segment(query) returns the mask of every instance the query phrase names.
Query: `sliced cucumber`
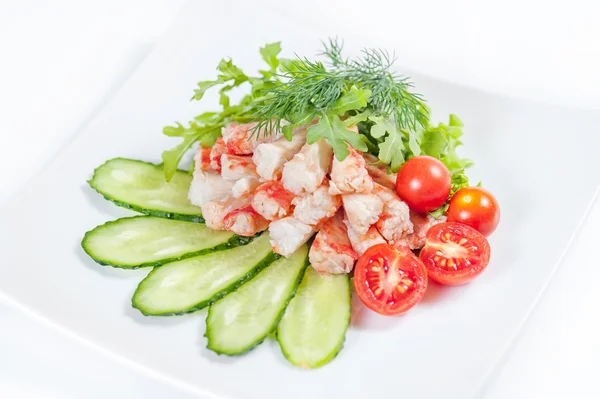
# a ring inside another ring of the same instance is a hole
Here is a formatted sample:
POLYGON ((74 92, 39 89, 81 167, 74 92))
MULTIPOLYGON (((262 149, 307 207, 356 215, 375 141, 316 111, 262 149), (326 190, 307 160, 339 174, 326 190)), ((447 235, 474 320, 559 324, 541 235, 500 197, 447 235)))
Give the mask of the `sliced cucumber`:
POLYGON ((288 258, 282 258, 274 262, 251 281, 212 305, 209 310, 206 322, 206 336, 208 340, 207 348, 220 354, 231 355, 240 355, 250 350, 259 344, 275 329, 296 289, 301 280, 307 265, 308 247, 305 245, 288 258))
POLYGON ((192 177, 184 171, 177 170, 170 182, 165 181, 162 167, 153 164, 135 160, 120 158, 116 158, 108 161, 96 169, 92 178, 88 182, 92 188, 117 205, 142 213, 154 216, 196 222, 204 222, 200 208, 191 204, 187 196, 192 177))
POLYGON ((345 334, 349 324, 351 311, 351 296, 349 279, 347 275, 320 275, 310 266, 306 272, 294 298, 290 302, 282 319, 277 329, 277 339, 285 357, 294 365, 307 368, 316 368, 324 365, 333 359, 342 348, 345 334))
POLYGON ((171 315, 187 313, 204 308, 231 292, 253 277, 278 257, 272 252, 268 234, 263 234, 247 245, 227 250, 207 254, 167 264, 152 270, 149 274, 138 286, 132 298, 132 305, 146 315, 171 315))
POLYGON ((135 216, 120 219, 101 225, 86 233, 82 242, 82 246, 86 253, 100 264, 123 268, 136 268, 148 266, 159 266, 163 264, 248 243, 252 239, 237 236, 230 232, 213 230, 202 224, 183 221, 165 219, 151 216, 135 216))

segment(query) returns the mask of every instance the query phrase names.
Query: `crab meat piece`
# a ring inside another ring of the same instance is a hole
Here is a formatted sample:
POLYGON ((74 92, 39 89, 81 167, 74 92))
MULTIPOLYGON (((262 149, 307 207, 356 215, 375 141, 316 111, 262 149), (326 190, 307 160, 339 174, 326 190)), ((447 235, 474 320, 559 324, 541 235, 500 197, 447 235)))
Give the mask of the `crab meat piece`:
POLYGON ((397 246, 407 246, 411 249, 420 249, 425 245, 427 232, 432 226, 446 221, 446 216, 441 216, 437 218, 434 217, 429 214, 424 214, 410 211, 410 218, 413 225, 413 232, 407 235, 405 239, 395 244, 397 246))
POLYGON ((261 183, 258 179, 250 177, 244 177, 235 182, 231 190, 233 197, 239 198, 250 195, 254 193, 256 189, 261 183))
POLYGON ((222 137, 218 137, 210 152, 210 167, 219 173, 221 173, 221 156, 227 152, 227 148, 225 143, 222 137))
POLYGON ((335 215, 337 211, 340 207, 342 202, 341 197, 337 195, 331 195, 329 192, 329 186, 326 180, 317 190, 304 196, 294 198, 292 204, 295 206, 294 211, 294 217, 304 223, 311 225, 317 225, 335 215))
POLYGON ((252 201, 252 205, 257 213, 261 215, 266 219, 273 221, 289 215, 291 211, 294 194, 291 193, 284 188, 282 183, 278 181, 270 181, 260 185, 255 192, 252 201))
POLYGON ((251 177, 258 178, 256 171, 256 167, 252 160, 252 158, 248 156, 243 156, 228 154, 223 154, 221 157, 221 161, 222 169, 221 174, 224 179, 236 181, 245 177, 251 177))
POLYGON ((251 202, 249 197, 240 198, 228 197, 219 201, 209 201, 202 205, 202 213, 206 226, 215 230, 227 230, 224 221, 226 215, 235 210, 247 206, 251 202))
POLYGON ((391 244, 403 239, 409 234, 413 232, 413 225, 410 219, 410 214, 409 207, 397 196, 396 192, 379 184, 374 183, 373 193, 379 197, 383 203, 383 207, 381 215, 375 225, 384 238, 391 244))
POLYGON ((372 193, 365 193, 363 194, 348 194, 342 195, 342 199, 345 212, 351 228, 359 234, 366 234, 369 229, 369 227, 377 222, 383 210, 383 201, 376 195, 372 193))
POLYGON ((369 174, 366 167, 366 163, 361 153, 349 146, 350 154, 342 161, 338 161, 335 157, 333 160, 330 177, 331 178, 330 189, 330 194, 371 193, 373 186, 373 180, 369 174))
POLYGON ((256 170, 259 176, 266 180, 276 180, 280 178, 285 164, 288 161, 299 151, 306 142, 307 126, 294 128, 291 141, 288 141, 284 136, 272 142, 259 144, 254 151, 253 160, 256 165, 256 170))
POLYGON ((322 183, 330 169, 333 152, 332 148, 323 138, 312 144, 305 144, 297 154, 289 161, 284 166, 282 174, 282 182, 287 190, 297 195, 314 192, 322 183))
POLYGON ((197 168, 194 172, 192 181, 188 193, 188 198, 193 205, 201 206, 210 201, 217 201, 228 197, 231 193, 233 182, 224 180, 221 175, 213 171, 204 171, 197 168))
POLYGON ((386 242, 375 226, 369 227, 365 234, 361 234, 353 230, 347 218, 344 218, 344 223, 347 227, 347 231, 348 237, 352 245, 353 250, 360 256, 369 248, 375 245, 380 244, 385 244, 386 242))
POLYGON ((269 225, 269 221, 264 218, 255 211, 251 205, 247 205, 247 206, 234 210, 226 214, 223 220, 225 228, 226 229, 235 233, 241 236, 252 236, 259 232, 267 229, 269 225))
POLYGON ((255 121, 254 123, 244 124, 229 124, 222 129, 222 137, 227 146, 227 152, 238 155, 252 155, 258 144, 272 141, 280 137, 280 135, 274 133, 267 136, 263 130, 254 133, 254 129, 257 124, 255 121))
POLYGON ((303 223, 299 221, 292 216, 289 216, 270 223, 269 232, 271 239, 271 245, 274 251, 275 252, 286 257, 292 254, 305 243, 306 243, 315 231, 314 227, 303 223))
POLYGON ((211 169, 210 162, 210 156, 211 148, 206 148, 199 146, 194 158, 195 166, 195 170, 206 171, 211 169))
POLYGON ((366 153, 362 155, 365 160, 367 171, 372 178, 374 182, 391 189, 394 190, 396 189, 396 185, 397 173, 388 173, 388 167, 384 165, 378 165, 379 160, 374 156, 366 153))
POLYGON ((313 268, 320 273, 337 274, 346 274, 352 271, 355 262, 358 257, 352 246, 348 236, 347 228, 343 221, 343 212, 340 211, 326 222, 316 236, 311 246, 309 254, 309 259, 313 268))

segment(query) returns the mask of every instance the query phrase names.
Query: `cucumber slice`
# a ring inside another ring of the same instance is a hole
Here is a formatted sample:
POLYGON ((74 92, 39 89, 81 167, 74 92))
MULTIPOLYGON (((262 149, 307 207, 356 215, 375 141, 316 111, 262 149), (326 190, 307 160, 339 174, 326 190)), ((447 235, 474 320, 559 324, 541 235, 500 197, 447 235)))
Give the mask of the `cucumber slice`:
POLYGON ((96 169, 92 178, 88 182, 92 188, 117 205, 126 208, 149 215, 160 217, 196 222, 204 222, 200 208, 191 204, 187 196, 192 178, 189 174, 183 171, 177 170, 170 182, 165 181, 162 167, 153 164, 135 160, 120 158, 116 158, 108 161, 96 169))
POLYGON ((86 253, 100 264, 129 269, 150 266, 159 266, 163 264, 248 243, 251 239, 234 235, 232 232, 212 230, 202 224, 161 218, 150 216, 135 216, 120 219, 101 225, 86 233, 82 241, 82 246, 86 253))
POLYGON ((290 302, 277 330, 277 339, 284 355, 292 364, 306 368, 314 368, 322 366, 331 361, 337 354, 341 350, 350 319, 351 309, 351 298, 349 278, 347 275, 320 275, 310 266, 306 272, 294 298, 290 302))
POLYGON ((244 283, 251 279, 265 267, 278 257, 272 252, 268 234, 263 234, 247 245, 223 251, 216 252, 175 262, 153 269, 149 274, 138 286, 132 298, 132 305, 146 315, 172 315, 188 313, 204 308, 236 289, 244 283))
POLYGON ((301 280, 307 265, 308 247, 305 245, 288 258, 282 258, 274 262, 251 281, 229 295, 210 306, 206 322, 206 336, 208 340, 207 348, 219 354, 232 355, 240 355, 252 349, 263 341, 277 326, 288 304, 301 280))

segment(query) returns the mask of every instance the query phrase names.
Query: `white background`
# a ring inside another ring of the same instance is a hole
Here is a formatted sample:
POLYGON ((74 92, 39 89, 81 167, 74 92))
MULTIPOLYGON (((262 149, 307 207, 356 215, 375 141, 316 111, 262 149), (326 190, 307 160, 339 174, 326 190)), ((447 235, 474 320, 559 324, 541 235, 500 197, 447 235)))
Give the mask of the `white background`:
MULTIPOLYGON (((82 2, 59 0, 52 2, 28 0, 17 2, 0 2, 0 169, 3 173, 0 203, 25 184, 110 98, 154 45, 172 21, 183 1, 121 1, 111 0, 82 2)), ((596 43, 600 30, 595 25, 600 7, 585 1, 553 2, 514 1, 488 2, 465 1, 441 2, 436 6, 411 4, 412 9, 424 22, 424 32, 415 34, 426 51, 407 49, 403 64, 430 74, 492 90, 576 106, 600 109, 600 46, 596 43)), ((485 398, 519 398, 600 397, 600 389, 594 381, 600 366, 600 316, 596 308, 600 301, 600 291, 595 288, 600 276, 596 255, 597 241, 600 236, 600 206, 597 202, 588 220, 524 330, 488 386, 485 398)), ((184 398, 188 396, 114 362, 47 327, 7 304, 0 304, 0 398, 184 398)), ((308 0, 299 12, 320 19, 329 12, 343 12, 361 28, 372 28, 377 25, 360 19, 360 7, 352 1, 322 3, 319 13, 313 13, 308 0)), ((394 1, 382 16, 380 23, 390 23, 410 6, 394 1)), ((568 182, 557 182, 557 189, 568 189, 568 182)))

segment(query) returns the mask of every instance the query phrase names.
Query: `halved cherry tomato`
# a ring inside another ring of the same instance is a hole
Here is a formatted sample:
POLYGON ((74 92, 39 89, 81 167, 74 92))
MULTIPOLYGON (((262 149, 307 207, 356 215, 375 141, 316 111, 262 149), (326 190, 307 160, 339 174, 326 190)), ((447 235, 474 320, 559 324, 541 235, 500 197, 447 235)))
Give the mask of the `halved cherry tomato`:
POLYGON ((397 248, 388 244, 378 244, 369 248, 359 259, 356 265, 354 275, 354 283, 358 295, 365 305, 376 312, 385 315, 396 315, 406 312, 420 301, 427 289, 427 274, 424 264, 407 248, 397 248))
POLYGON ((400 198, 407 203, 410 209, 421 213, 433 211, 443 205, 446 201, 449 195, 451 188, 451 177, 448 168, 438 159, 428 156, 417 156, 410 159, 404 163, 398 173, 396 183, 396 190, 400 198))
POLYGON ((427 231, 426 242, 419 255, 424 264, 431 279, 439 283, 449 285, 459 285, 469 282, 483 272, 489 263, 490 253, 490 247, 486 238, 476 230, 464 224, 452 222, 445 222, 433 226, 427 231))
POLYGON ((500 219, 500 211, 498 203, 492 194, 483 188, 475 187, 467 187, 457 191, 450 200, 447 215, 447 220, 453 222, 459 222, 470 226, 474 228, 484 235, 489 236, 496 228, 500 219))

